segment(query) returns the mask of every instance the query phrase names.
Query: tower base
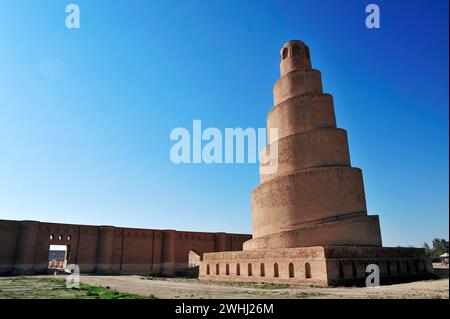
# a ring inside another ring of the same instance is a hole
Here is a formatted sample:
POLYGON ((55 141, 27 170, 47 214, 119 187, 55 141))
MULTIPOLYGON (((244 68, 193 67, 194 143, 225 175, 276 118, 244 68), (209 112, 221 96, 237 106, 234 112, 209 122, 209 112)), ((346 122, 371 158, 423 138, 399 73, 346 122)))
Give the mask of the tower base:
POLYGON ((316 246, 310 247, 274 249, 209 253, 204 254, 203 260, 200 264, 199 280, 242 282, 269 283, 297 285, 335 286, 340 285, 364 285, 366 276, 365 269, 368 264, 378 264, 380 271, 380 285, 424 279, 432 277, 433 271, 431 262, 426 258, 424 249, 416 248, 369 247, 353 246, 316 246))
POLYGON ((365 213, 359 214, 352 214, 331 218, 309 225, 299 226, 291 230, 282 231, 248 240, 243 245, 243 251, 250 251, 271 248, 271 249, 303 247, 336 245, 343 246, 361 246, 382 247, 380 224, 378 215, 365 215, 365 213))

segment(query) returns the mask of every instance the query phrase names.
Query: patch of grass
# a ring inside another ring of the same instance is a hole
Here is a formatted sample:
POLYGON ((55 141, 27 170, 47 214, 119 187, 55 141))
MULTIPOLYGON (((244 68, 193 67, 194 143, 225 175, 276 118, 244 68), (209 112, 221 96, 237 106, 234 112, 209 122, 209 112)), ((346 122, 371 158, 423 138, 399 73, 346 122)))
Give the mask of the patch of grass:
POLYGON ((323 286, 315 285, 310 285, 307 287, 314 288, 325 288, 323 286))
POLYGON ((132 294, 118 291, 108 288, 97 286, 93 286, 81 284, 79 288, 72 288, 72 290, 76 290, 82 292, 82 296, 73 296, 77 299, 81 297, 83 299, 144 299, 144 297, 136 294, 132 294))
POLYGON ((64 285, 65 283, 65 279, 54 277, 45 277, 41 278, 38 278, 43 282, 53 284, 64 285))
POLYGON ((268 283, 266 284, 261 284, 257 285, 257 288, 268 289, 283 289, 290 288, 290 285, 286 284, 278 284, 272 283, 268 283))
POLYGON ((308 298, 312 297, 325 296, 325 294, 319 293, 314 293, 300 292, 295 295, 296 298, 308 298))
POLYGON ((61 278, 43 277, 17 277, 10 279, 0 279, 0 298, 3 299, 135 299, 156 298, 155 296, 145 297, 140 295, 122 292, 106 287, 95 286, 80 284, 79 288, 66 288, 65 283, 65 279, 61 278))
POLYGON ((24 276, 16 276, 18 277, 14 277, 11 281, 14 283, 18 283, 22 282, 26 280, 26 277, 24 276))

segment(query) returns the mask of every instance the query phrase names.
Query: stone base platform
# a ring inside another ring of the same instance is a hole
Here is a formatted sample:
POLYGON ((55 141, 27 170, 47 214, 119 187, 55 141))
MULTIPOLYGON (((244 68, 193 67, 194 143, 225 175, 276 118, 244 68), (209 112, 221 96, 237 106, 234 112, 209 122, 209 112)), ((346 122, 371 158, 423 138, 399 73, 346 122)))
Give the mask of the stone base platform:
POLYGON ((343 285, 363 285, 366 277, 365 269, 368 264, 377 264, 380 268, 380 284, 411 281, 432 277, 433 270, 431 262, 426 258, 424 249, 418 248, 363 247, 358 246, 317 246, 313 247, 271 249, 261 250, 206 253, 200 265, 199 280, 246 282, 271 283, 283 284, 328 286, 343 285))

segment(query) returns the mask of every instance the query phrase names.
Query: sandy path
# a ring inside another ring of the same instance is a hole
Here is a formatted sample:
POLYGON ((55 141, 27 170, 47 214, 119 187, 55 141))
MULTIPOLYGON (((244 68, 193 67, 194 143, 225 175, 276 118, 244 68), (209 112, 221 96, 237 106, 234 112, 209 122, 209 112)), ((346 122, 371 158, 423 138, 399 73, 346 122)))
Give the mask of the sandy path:
POLYGON ((449 280, 445 279, 422 281, 418 282, 385 286, 378 288, 345 287, 333 288, 305 287, 294 287, 278 289, 267 289, 243 286, 233 286, 224 284, 207 282, 202 282, 195 279, 157 279, 149 280, 139 276, 81 276, 81 282, 87 284, 101 286, 107 286, 120 291, 138 294, 146 296, 154 295, 159 298, 222 298, 226 299, 231 298, 325 298, 444 298, 449 299, 449 280))

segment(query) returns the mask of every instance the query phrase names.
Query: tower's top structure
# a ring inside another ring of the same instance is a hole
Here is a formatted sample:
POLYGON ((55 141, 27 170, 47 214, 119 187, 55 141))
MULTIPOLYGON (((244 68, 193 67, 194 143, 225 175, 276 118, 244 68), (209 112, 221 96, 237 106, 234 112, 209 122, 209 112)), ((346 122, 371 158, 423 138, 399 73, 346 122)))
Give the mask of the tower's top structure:
POLYGON ((282 76, 290 72, 297 70, 307 69, 311 69, 311 62, 309 49, 307 45, 303 41, 297 40, 292 40, 285 43, 282 48, 280 52, 281 61, 280 66, 280 75, 282 76))

